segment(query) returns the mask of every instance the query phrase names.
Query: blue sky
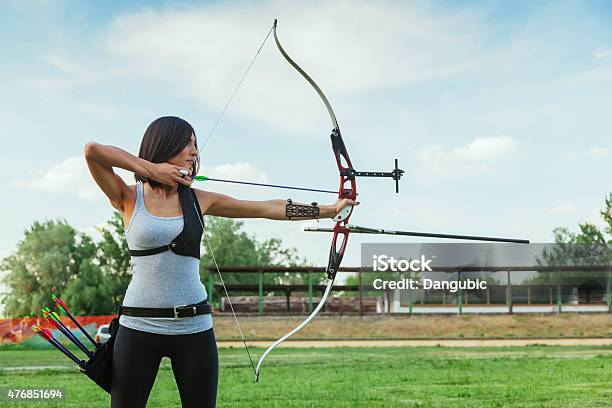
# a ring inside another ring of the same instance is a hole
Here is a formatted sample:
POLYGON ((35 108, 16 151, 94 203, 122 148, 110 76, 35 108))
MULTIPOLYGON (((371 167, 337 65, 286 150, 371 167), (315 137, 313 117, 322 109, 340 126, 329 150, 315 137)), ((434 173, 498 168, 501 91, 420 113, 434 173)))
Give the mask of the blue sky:
MULTIPOLYGON (((0 83, 4 97, 0 101, 2 187, 0 256, 8 256, 33 221, 61 217, 83 231, 91 232, 111 216, 112 208, 89 177, 81 151, 88 140, 117 146, 136 154, 143 131, 152 120, 163 115, 179 115, 193 124, 201 141, 207 134, 275 18, 279 18, 279 38, 288 52, 323 88, 336 112, 353 164, 359 170, 390 170, 396 156, 406 173, 397 196, 390 180, 358 179, 361 206, 353 212, 353 224, 394 229, 527 238, 537 242, 548 242, 556 225, 576 229, 578 222, 602 223, 598 213, 611 186, 612 141, 612 7, 609 2, 328 2, 155 2, 5 1, 0 4, 0 83)), ((202 155, 202 174, 226 178, 337 189, 338 178, 329 143, 330 123, 323 105, 309 85, 285 62, 270 38, 202 155)), ((262 239, 278 237, 318 265, 326 263, 330 237, 302 232, 311 222, 291 223, 249 219, 245 228, 262 239)), ((238 187, 210 183, 198 186, 246 199, 292 198, 297 201, 331 203, 332 196, 238 187)), ((359 264, 359 242, 398 242, 396 237, 351 236, 344 265, 359 264)))

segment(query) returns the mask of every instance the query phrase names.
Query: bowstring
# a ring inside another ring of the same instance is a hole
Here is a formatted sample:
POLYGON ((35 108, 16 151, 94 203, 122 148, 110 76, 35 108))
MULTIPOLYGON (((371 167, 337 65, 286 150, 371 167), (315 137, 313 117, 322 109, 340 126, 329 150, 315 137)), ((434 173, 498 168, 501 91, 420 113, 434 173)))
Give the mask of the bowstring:
POLYGON ((211 130, 205 139, 202 145, 202 149, 206 145, 218 126, 218 125, 221 120, 246 77, 246 76, 251 69, 257 57, 260 53, 268 39, 274 27, 273 24, 266 36, 252 59, 246 70, 239 81, 230 97, 227 101, 217 118, 211 130))
MULTIPOLYGON (((202 149, 208 142, 217 128, 228 108, 251 69, 273 30, 274 25, 272 25, 241 78, 215 121, 214 125, 201 146, 202 149)), ((239 331, 241 339, 247 353, 253 372, 257 375, 254 363, 246 342, 244 335, 237 317, 227 289, 222 276, 209 240, 204 233, 204 227, 202 218, 196 207, 196 212, 202 227, 204 238, 212 258, 225 294, 228 300, 229 306, 239 331)), ((194 200, 194 208, 197 206, 194 200)))
POLYGON ((241 338, 249 359, 252 368, 254 373, 256 373, 256 371, 254 363, 246 342, 244 335, 238 320, 230 297, 226 287, 219 268, 214 255, 210 242, 205 235, 205 240, 209 249, 221 282, 225 293, 233 316, 239 331, 241 338))
POLYGON ((204 232, 204 225, 202 219, 204 215, 200 216, 200 213, 197 209, 195 201, 194 200, 193 205, 199 220, 202 227, 202 233, 206 242, 208 249, 209 250, 217 271, 219 277, 230 307, 233 316, 236 323, 244 346, 251 364, 254 373, 256 373, 255 366, 249 350, 242 330, 238 320, 230 297, 226 287, 221 273, 214 254, 212 247, 208 238, 204 232))

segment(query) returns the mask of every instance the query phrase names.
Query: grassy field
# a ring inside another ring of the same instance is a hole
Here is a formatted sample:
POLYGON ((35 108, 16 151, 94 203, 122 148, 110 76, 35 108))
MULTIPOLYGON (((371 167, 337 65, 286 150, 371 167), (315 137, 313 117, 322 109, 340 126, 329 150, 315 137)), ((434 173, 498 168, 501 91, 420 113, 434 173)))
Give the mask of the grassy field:
MULTIPOLYGON (((253 374, 244 350, 238 349, 220 349, 220 379, 218 407, 600 407, 612 407, 612 347, 562 347, 536 346, 517 348, 445 348, 438 347, 392 348, 276 349, 263 368, 260 383, 253 383, 253 374)), ((24 350, 4 348, 0 350, 0 387, 63 387, 67 395, 65 401, 58 403, 44 403, 44 407, 96 407, 109 406, 110 397, 78 372, 70 369, 22 371, 6 371, 11 367, 50 365, 68 365, 59 353, 53 350, 24 350)), ((180 407, 180 400, 168 361, 164 360, 149 400, 149 407, 180 407)), ((29 407, 42 404, 4 403, 8 407, 29 407)), ((254 358, 264 351, 255 349, 254 358)))

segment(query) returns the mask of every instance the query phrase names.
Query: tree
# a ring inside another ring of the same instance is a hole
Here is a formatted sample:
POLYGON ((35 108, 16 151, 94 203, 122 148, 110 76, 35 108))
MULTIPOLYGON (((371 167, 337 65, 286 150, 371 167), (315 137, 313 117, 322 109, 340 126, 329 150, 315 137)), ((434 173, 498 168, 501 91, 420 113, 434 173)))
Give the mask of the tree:
MULTIPOLYGON (((612 234, 612 193, 605 198, 605 207, 600 213, 606 224, 603 231, 593 224, 588 222, 578 224, 581 233, 574 233, 565 227, 558 227, 553 230, 555 245, 550 250, 546 249, 542 252, 542 257, 537 259, 537 264, 550 266, 561 265, 609 265, 612 258, 612 237, 607 239, 605 234, 612 234)), ((604 285, 601 274, 593 273, 587 273, 578 271, 558 273, 554 276, 546 274, 539 274, 529 279, 524 283, 533 284, 549 284, 553 282, 578 285, 583 284, 604 285)))
POLYGON ((37 316, 44 305, 50 306, 51 301, 50 297, 53 292, 62 293, 66 288, 67 284, 79 274, 79 269, 83 262, 93 257, 95 253, 95 245, 88 235, 79 233, 64 220, 51 220, 43 222, 35 222, 30 229, 26 231, 24 239, 18 243, 18 247, 15 253, 3 259, 0 268, 7 274, 4 280, 10 291, 3 299, 5 314, 9 316, 37 316))
POLYGON ((102 239, 97 244, 97 259, 100 270, 103 275, 103 285, 112 302, 111 307, 107 313, 116 313, 123 300, 124 296, 131 279, 131 259, 127 242, 122 218, 119 212, 115 211, 105 227, 98 228, 102 235, 102 239))

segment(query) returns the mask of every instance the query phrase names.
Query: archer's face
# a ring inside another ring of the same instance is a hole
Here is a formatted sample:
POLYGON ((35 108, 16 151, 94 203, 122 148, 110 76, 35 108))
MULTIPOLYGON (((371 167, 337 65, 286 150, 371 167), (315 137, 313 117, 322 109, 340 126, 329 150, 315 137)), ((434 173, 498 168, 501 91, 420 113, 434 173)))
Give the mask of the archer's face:
POLYGON ((196 140, 195 135, 192 134, 190 141, 184 149, 179 153, 175 156, 171 158, 168 162, 177 166, 188 169, 190 172, 190 175, 193 170, 195 158, 198 156, 198 150, 196 146, 196 140))

